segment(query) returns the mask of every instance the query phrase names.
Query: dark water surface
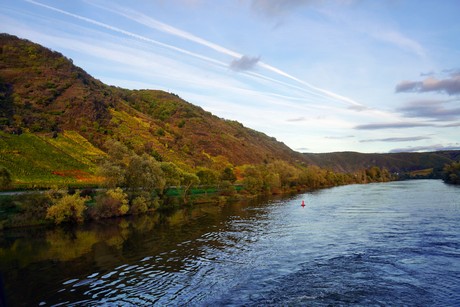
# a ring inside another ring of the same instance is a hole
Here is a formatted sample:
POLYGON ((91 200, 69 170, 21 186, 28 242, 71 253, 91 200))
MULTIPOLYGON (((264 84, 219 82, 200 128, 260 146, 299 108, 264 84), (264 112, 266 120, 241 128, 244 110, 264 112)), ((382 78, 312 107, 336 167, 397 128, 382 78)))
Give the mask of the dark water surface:
POLYGON ((106 221, 102 224, 81 227, 75 230, 51 230, 31 229, 0 232, 0 267, 7 300, 10 306, 65 305, 108 305, 137 306, 142 305, 233 306, 327 306, 331 305, 460 306, 460 188, 443 184, 435 179, 376 184, 344 186, 295 196, 287 199, 247 203, 202 205, 166 215, 145 216, 134 219, 106 221), (300 205, 302 199, 308 204, 304 209, 300 205))

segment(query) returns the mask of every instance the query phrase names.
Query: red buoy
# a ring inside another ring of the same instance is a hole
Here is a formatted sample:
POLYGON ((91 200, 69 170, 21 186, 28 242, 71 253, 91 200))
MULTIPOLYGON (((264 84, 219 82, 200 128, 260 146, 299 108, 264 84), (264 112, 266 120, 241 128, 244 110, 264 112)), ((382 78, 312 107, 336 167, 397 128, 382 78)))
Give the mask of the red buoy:
POLYGON ((303 199, 301 205, 303 207, 305 207, 305 204, 303 199))

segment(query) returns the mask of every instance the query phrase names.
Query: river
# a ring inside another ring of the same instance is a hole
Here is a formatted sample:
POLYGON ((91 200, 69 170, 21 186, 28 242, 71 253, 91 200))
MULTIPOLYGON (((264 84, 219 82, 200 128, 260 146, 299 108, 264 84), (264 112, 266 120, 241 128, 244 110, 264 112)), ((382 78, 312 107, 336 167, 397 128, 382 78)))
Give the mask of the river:
POLYGON ((460 306, 460 188, 448 185, 438 180, 415 180, 363 185, 350 185, 301 194, 289 198, 203 205, 184 209, 168 214, 159 214, 128 219, 110 220, 73 229, 19 229, 0 232, 0 265, 4 296, 9 306, 41 306, 62 305, 69 306, 106 305, 139 306, 145 305, 230 306, 328 306, 333 305, 460 306), (302 199, 307 203, 305 207, 300 206, 302 199))

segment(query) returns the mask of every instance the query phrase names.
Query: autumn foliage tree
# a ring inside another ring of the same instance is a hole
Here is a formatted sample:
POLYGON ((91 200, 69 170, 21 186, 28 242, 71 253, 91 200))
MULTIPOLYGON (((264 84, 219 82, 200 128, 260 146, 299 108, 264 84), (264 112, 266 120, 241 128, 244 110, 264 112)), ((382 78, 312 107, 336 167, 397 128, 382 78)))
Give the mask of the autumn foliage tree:
POLYGON ((131 198, 132 199, 144 191, 151 191, 157 189, 163 189, 166 182, 163 173, 160 162, 157 162, 153 157, 146 154, 139 155, 130 150, 123 144, 117 141, 109 140, 105 145, 108 149, 108 158, 99 164, 99 174, 106 178, 105 185, 110 188, 122 187, 128 190, 131 198))
POLYGON ((75 193, 71 195, 57 192, 53 192, 48 194, 51 199, 52 205, 48 208, 46 218, 50 219, 56 224, 60 224, 65 222, 70 223, 81 223, 84 219, 84 212, 86 208, 85 203, 89 198, 87 197, 81 197, 79 193, 75 193))

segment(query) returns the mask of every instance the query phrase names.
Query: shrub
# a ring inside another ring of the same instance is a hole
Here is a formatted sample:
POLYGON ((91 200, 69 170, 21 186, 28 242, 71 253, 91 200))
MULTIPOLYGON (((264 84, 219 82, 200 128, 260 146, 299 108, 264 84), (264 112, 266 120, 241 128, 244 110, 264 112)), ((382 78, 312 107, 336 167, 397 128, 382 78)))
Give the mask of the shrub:
POLYGON ((55 224, 60 224, 64 222, 77 223, 84 221, 83 214, 86 207, 85 202, 89 199, 85 197, 81 197, 79 193, 76 193, 72 195, 68 194, 56 199, 52 199, 53 205, 48 208, 46 218, 53 220, 55 224))
POLYGON ((116 187, 118 188, 107 190, 104 194, 100 195, 96 198, 96 204, 92 211, 91 216, 96 219, 112 217, 124 215, 128 212, 129 208, 128 203, 128 198, 127 194, 123 192, 122 188, 116 187))
POLYGON ((116 187, 118 188, 108 190, 106 193, 107 196, 117 201, 119 206, 119 211, 121 215, 123 215, 127 213, 129 209, 128 202, 128 198, 127 194, 123 192, 122 188, 116 187))
POLYGON ((134 199, 133 200, 131 204, 130 211, 132 214, 136 214, 145 213, 148 209, 148 203, 147 199, 142 196, 139 196, 134 199))

